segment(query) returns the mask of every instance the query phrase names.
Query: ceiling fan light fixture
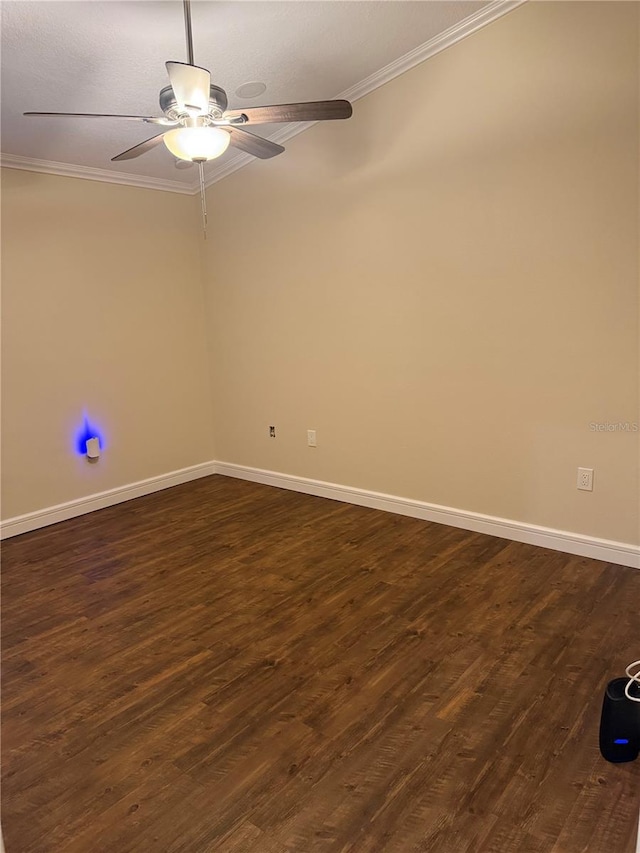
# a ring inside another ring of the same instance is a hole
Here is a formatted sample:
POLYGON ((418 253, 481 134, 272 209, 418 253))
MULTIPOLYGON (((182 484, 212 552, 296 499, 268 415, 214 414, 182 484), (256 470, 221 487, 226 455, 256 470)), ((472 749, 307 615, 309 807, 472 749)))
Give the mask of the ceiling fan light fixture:
POLYGON ((179 159, 194 162, 208 161, 221 156, 230 144, 230 134, 221 128, 213 127, 184 127, 169 131, 164 134, 163 140, 165 145, 172 154, 179 159))

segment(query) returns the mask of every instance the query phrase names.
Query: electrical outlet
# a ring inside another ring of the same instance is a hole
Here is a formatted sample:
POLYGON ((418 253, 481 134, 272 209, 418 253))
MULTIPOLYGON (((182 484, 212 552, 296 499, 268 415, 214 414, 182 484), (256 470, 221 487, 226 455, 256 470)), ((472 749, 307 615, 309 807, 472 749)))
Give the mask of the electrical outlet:
POLYGON ((309 447, 317 447, 316 436, 316 430, 307 430, 307 442, 309 447))
POLYGON ((270 426, 269 427, 269 435, 271 438, 275 438, 276 436, 276 427, 272 425, 270 426))
POLYGON ((593 469, 589 468, 578 468, 577 487, 580 490, 593 491, 593 469))

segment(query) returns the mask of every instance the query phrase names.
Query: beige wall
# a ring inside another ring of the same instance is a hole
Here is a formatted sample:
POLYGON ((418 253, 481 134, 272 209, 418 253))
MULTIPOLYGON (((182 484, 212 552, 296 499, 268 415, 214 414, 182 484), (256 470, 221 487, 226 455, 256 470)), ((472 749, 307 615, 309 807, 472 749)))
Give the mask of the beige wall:
POLYGON ((2 270, 3 348, 2 441, 3 519, 36 510, 202 462, 213 458, 210 391, 203 314, 197 209, 193 198, 163 192, 5 169, 2 175, 2 270), (74 454, 73 437, 85 411, 103 430, 108 445, 98 465, 74 454))
POLYGON ((210 235, 201 267, 197 198, 5 169, 2 182, 3 390, 3 519, 216 458, 626 542, 638 542, 638 433, 592 432, 590 422, 638 421, 638 3, 528 3, 360 101, 350 122, 320 125, 289 142, 282 158, 254 164, 209 189, 210 235), (74 454, 72 442, 84 410, 103 429, 109 446, 97 466, 74 454), (594 493, 575 490, 577 466, 595 467, 594 493), (318 430, 318 448, 306 447, 306 429, 318 430), (277 439, 268 439, 268 424, 277 425, 277 439))
POLYGON ((626 542, 638 542, 638 434, 590 431, 590 422, 638 421, 638 3, 529 3, 356 103, 352 121, 318 126, 291 141, 279 159, 255 163, 209 189, 210 231, 207 287, 217 458, 626 542), (595 468, 594 493, 576 491, 577 466, 595 468), (306 428, 318 430, 318 448, 306 447, 306 428), (267 425, 277 425, 277 439, 268 439, 267 425))

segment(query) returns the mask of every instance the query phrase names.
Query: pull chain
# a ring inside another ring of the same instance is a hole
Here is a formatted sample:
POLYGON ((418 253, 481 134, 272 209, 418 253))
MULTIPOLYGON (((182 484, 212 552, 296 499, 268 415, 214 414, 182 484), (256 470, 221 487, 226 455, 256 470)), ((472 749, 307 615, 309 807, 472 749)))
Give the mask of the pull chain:
POLYGON ((204 174, 204 164, 201 160, 198 164, 199 171, 202 219, 204 239, 206 240, 207 236, 207 219, 206 196, 206 192, 204 174))

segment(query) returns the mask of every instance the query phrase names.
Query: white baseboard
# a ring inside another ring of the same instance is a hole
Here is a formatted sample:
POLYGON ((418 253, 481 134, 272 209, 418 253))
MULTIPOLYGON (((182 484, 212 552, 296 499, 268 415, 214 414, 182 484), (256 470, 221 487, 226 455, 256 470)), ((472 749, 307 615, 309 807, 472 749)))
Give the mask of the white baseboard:
POLYGON ((628 544, 482 514, 376 492, 270 471, 229 463, 215 462, 215 473, 386 511, 538 546, 635 568, 640 568, 640 547, 628 544))
POLYGON ((628 544, 540 526, 362 489, 230 463, 210 461, 62 504, 8 519, 0 524, 0 539, 17 535, 202 477, 219 474, 399 514, 573 554, 640 569, 640 547, 628 544))
POLYGON ((5 520, 0 525, 0 540, 30 531, 148 494, 215 473, 213 461, 178 470, 99 493, 5 520))

